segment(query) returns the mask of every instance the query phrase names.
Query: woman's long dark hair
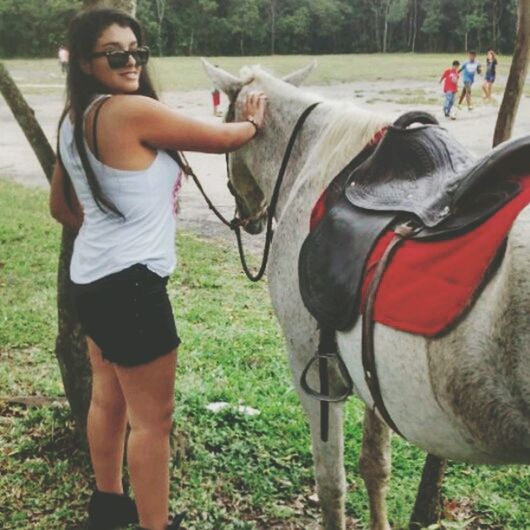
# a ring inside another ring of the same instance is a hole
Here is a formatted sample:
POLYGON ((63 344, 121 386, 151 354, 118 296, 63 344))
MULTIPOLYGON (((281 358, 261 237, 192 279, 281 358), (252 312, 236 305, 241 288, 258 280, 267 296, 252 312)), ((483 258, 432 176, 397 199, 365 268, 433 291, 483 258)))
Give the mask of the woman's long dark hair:
MULTIPOLYGON (((106 28, 114 24, 124 27, 129 27, 134 33, 139 47, 144 44, 144 36, 139 22, 124 11, 102 8, 98 8, 81 12, 70 22, 68 34, 69 66, 67 78, 67 98, 65 108, 59 121, 58 132, 67 115, 71 112, 74 116, 74 133, 75 143, 84 169, 91 192, 98 207, 105 212, 109 211, 123 218, 123 215, 117 208, 103 193, 96 176, 89 162, 84 141, 84 113, 95 95, 105 93, 109 91, 90 75, 85 74, 81 68, 81 61, 89 61, 94 50, 97 40, 106 28)), ((138 89, 134 94, 146 96, 159 100, 150 79, 145 65, 141 70, 138 89)), ((65 175, 67 174, 60 156, 58 139, 57 156, 65 175)))

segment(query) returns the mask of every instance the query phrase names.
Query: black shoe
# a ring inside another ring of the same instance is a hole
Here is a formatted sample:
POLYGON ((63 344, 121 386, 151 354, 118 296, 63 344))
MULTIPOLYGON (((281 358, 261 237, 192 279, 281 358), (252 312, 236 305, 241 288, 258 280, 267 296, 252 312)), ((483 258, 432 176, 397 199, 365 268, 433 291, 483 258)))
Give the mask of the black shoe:
POLYGON ((167 528, 167 530, 179 530, 182 522, 185 518, 186 514, 186 512, 182 512, 179 514, 174 516, 171 522, 167 528))
POLYGON ((131 498, 124 494, 117 494, 101 492, 96 490, 91 497, 88 510, 89 514, 89 521, 88 526, 89 530, 110 530, 128 525, 139 521, 138 514, 135 502, 131 498))

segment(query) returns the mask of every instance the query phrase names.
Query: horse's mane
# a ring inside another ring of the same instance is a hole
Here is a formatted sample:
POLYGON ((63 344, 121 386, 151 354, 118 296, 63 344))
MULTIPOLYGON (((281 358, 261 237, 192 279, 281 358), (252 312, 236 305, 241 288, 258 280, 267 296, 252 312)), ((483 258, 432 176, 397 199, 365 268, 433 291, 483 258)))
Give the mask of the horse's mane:
POLYGON ((320 182, 328 176, 334 176, 358 153, 370 142, 376 133, 389 124, 389 119, 377 113, 358 108, 354 103, 334 102, 324 100, 323 107, 327 120, 323 125, 320 137, 314 146, 309 152, 301 173, 305 175, 312 174, 311 178, 320 182))
POLYGON ((320 100, 322 101, 320 114, 325 117, 317 140, 313 147, 308 152, 301 174, 303 180, 311 179, 315 183, 321 183, 329 181, 329 177, 333 177, 359 152, 368 144, 375 134, 390 123, 387 117, 377 113, 357 107, 353 102, 336 102, 327 100, 322 97, 286 84, 276 77, 259 66, 248 66, 241 69, 240 75, 244 83, 250 83, 255 79, 267 85, 267 89, 285 96, 305 100, 309 103, 320 100))

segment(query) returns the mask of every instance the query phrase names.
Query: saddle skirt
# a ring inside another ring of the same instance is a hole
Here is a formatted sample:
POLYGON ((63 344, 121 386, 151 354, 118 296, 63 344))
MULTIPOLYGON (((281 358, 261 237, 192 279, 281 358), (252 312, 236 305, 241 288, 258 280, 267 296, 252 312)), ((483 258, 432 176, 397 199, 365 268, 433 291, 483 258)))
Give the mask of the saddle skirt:
MULTIPOLYGON (((428 337, 440 336, 457 324, 472 306, 475 299, 501 264, 504 254, 506 237, 517 216, 530 202, 530 175, 517 179, 521 192, 476 228, 451 238, 440 240, 413 239, 405 241, 392 260, 381 281, 374 307, 374 320, 395 329, 428 337)), ((388 230, 379 238, 366 263, 361 289, 360 311, 362 311, 375 269, 394 233, 388 230)))
MULTIPOLYGON (((513 199, 521 190, 521 184, 511 179, 517 176, 530 173, 530 136, 504 143, 478 161, 444 129, 436 124, 407 129, 391 126, 376 148, 360 154, 335 178, 317 204, 318 217, 313 216, 312 229, 302 246, 299 258, 300 290, 305 306, 321 325, 340 330, 346 330, 353 326, 358 318, 361 302, 361 290, 367 261, 380 237, 399 221, 411 220, 417 228, 413 237, 418 240, 445 240, 458 237, 483 223, 513 199)), ((414 282, 416 278, 409 276, 407 281, 414 282)))

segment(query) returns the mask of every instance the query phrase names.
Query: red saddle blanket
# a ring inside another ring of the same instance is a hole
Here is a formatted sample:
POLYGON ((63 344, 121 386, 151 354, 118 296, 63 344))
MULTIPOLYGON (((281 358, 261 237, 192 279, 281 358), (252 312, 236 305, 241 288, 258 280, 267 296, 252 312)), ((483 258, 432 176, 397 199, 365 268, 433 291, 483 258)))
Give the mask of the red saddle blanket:
MULTIPOLYGON (((514 221, 523 208, 530 203, 530 175, 519 179, 522 189, 518 195, 486 221, 470 232, 449 240, 424 242, 417 240, 409 240, 403 243, 394 256, 381 282, 375 304, 374 315, 376 321, 399 330, 431 337, 442 333, 452 326, 471 306, 492 267, 514 221)), ((390 231, 381 236, 367 261, 362 290, 362 300, 363 306, 369 284, 379 260, 394 234, 390 231)))

